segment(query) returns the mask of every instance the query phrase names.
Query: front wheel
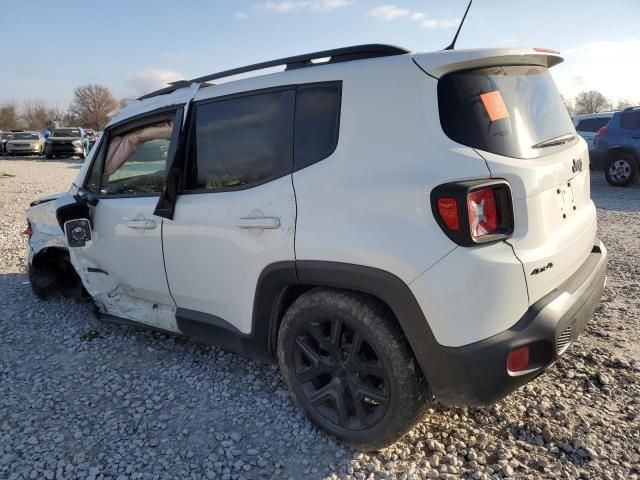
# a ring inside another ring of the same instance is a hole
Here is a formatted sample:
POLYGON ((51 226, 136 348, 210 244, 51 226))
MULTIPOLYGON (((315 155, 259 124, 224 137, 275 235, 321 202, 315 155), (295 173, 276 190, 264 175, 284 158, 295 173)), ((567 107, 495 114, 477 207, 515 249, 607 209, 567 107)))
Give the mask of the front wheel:
POLYGON ((608 161, 604 172, 606 181, 613 186, 627 187, 635 183, 638 177, 638 164, 633 156, 629 154, 617 154, 608 161))
POLYGON ((316 426, 347 444, 362 450, 371 450, 385 447, 402 437, 423 417, 430 400, 429 389, 402 331, 386 306, 376 299, 366 295, 325 288, 315 288, 300 296, 290 307, 284 317, 278 335, 278 357, 280 368, 294 400, 316 426))

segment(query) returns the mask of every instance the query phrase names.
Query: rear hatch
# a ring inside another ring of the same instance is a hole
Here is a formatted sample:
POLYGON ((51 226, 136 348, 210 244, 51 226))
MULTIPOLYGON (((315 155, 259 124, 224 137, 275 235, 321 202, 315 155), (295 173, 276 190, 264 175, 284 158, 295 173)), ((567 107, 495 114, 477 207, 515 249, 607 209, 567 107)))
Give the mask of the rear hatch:
POLYGON ((587 146, 577 134, 547 67, 562 61, 558 56, 528 49, 464 52, 457 57, 453 51, 449 62, 445 55, 429 55, 413 57, 426 72, 438 77, 438 104, 442 129, 452 140, 472 148, 485 159, 492 177, 507 180, 511 187, 514 204, 514 234, 508 241, 522 264, 527 281, 530 304, 535 302, 571 276, 584 261, 594 245, 596 230, 595 208, 590 198, 590 183, 587 146))

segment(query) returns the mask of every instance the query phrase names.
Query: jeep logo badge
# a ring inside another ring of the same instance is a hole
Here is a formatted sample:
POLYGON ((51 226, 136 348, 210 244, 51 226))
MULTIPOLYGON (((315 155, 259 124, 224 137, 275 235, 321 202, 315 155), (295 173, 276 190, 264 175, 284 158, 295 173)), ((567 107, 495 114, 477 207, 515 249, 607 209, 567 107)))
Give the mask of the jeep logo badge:
POLYGON ((582 171, 582 160, 580 159, 573 159, 572 170, 573 173, 576 173, 582 171))

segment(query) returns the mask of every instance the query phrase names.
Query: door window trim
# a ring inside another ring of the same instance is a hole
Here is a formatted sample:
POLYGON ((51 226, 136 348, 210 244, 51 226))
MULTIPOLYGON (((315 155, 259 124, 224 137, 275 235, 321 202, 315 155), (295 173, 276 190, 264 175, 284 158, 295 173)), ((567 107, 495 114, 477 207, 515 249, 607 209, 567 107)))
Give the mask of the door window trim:
POLYGON ((130 117, 114 124, 105 129, 101 138, 100 144, 95 147, 99 148, 93 157, 92 162, 83 181, 81 189, 91 192, 95 198, 100 199, 138 198, 151 197, 159 197, 162 192, 157 192, 134 194, 104 194, 92 192, 87 188, 87 184, 92 174, 96 162, 101 162, 100 169, 100 189, 102 185, 102 177, 104 170, 104 157, 108 148, 110 137, 120 135, 150 125, 163 121, 170 120, 173 126, 170 142, 170 147, 167 153, 167 160, 165 164, 165 182, 173 157, 176 153, 177 146, 181 131, 182 118, 184 106, 182 105, 177 108, 175 105, 169 107, 165 107, 130 117))

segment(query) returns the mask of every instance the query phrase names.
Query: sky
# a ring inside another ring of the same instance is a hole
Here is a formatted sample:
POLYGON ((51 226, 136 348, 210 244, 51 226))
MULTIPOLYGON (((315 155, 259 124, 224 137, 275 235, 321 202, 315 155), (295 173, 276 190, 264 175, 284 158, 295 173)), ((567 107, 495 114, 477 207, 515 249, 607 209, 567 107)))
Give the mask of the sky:
MULTIPOLYGON (((296 0, 113 0, 98 2, 72 0, 19 2, 14 0, 0 0, 0 102, 42 99, 51 105, 66 108, 76 86, 88 83, 104 84, 119 98, 138 96, 176 79, 191 78, 217 71, 285 56, 363 43, 390 43, 416 51, 440 50, 449 44, 466 6, 467 0, 296 0)), ((475 0, 459 37, 456 48, 521 46, 553 48, 561 52, 566 61, 551 70, 561 93, 572 98, 582 90, 596 89, 615 101, 625 98, 640 105, 640 0, 586 1, 582 0, 475 0)))

